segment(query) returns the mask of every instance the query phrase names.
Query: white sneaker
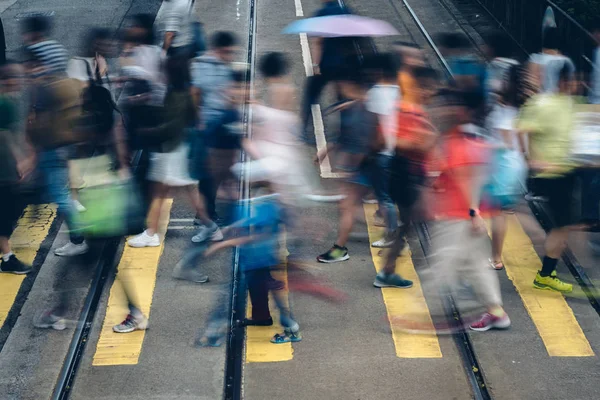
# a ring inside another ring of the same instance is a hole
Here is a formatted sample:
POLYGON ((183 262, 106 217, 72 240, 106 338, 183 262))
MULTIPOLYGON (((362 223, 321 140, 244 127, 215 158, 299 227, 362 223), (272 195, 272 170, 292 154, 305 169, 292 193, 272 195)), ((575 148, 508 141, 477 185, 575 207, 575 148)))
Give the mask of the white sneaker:
POLYGON ((63 256, 67 257, 81 255, 87 253, 89 247, 85 241, 80 244, 76 244, 69 242, 63 246, 59 248, 55 249, 54 254, 57 256, 63 256))
POLYGON ((372 243, 371 246, 375 248, 388 248, 392 246, 394 242, 394 240, 393 239, 389 239, 385 237, 372 243))
POLYGON ((192 243, 200 243, 205 241, 209 239, 209 237, 211 241, 218 241, 223 239, 223 235, 218 226, 213 222, 213 226, 209 227, 205 225, 200 226, 197 234, 192 237, 192 243))
POLYGON ((148 327, 148 318, 141 314, 138 316, 134 316, 129 313, 124 321, 117 325, 113 326, 113 331, 117 333, 129 333, 138 330, 146 330, 148 327))
POLYGON ((152 247, 156 247, 160 246, 160 238, 156 232, 153 236, 148 235, 147 231, 145 231, 140 234, 128 240, 127 243, 130 246, 135 248, 152 247))
POLYGON ((224 238, 224 236, 222 232, 218 227, 217 229, 211 236, 210 240, 213 241, 222 241, 224 238))
POLYGON ((87 209, 77 200, 73 200, 73 204, 76 210, 80 213, 85 212, 87 209))

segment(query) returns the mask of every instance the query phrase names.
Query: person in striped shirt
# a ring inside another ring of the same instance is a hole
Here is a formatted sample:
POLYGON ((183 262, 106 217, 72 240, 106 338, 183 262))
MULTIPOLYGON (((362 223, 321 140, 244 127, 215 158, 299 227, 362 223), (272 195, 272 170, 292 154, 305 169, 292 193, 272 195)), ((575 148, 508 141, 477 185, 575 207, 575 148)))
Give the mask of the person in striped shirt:
POLYGON ((69 58, 66 50, 64 46, 49 37, 52 27, 51 20, 47 17, 40 15, 35 15, 24 20, 22 26, 22 37, 26 50, 33 54, 44 66, 47 71, 56 74, 66 74, 66 70, 69 58))

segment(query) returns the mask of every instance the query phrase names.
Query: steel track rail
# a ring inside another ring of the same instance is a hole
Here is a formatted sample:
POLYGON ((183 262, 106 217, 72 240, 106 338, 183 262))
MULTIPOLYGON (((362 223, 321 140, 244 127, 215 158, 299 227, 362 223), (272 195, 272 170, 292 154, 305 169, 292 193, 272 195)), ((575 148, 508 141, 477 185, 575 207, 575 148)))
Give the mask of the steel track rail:
MULTIPOLYGON (((227 340, 224 387, 223 399, 228 400, 239 400, 243 398, 243 372, 245 341, 245 328, 242 324, 246 309, 246 285, 240 265, 240 247, 235 247, 232 262, 229 328, 227 340)), ((257 0, 249 0, 248 32, 247 55, 246 61, 247 65, 245 80, 246 87, 245 92, 245 102, 243 116, 243 123, 247 138, 252 138, 252 111, 249 103, 254 97, 254 79, 256 59, 257 11, 257 0)), ((249 216, 250 210, 250 202, 243 202, 244 199, 248 199, 250 195, 249 172, 245 170, 240 178, 239 203, 244 206, 243 215, 249 216)), ((241 152, 240 159, 242 163, 246 161, 247 157, 245 153, 241 152)))

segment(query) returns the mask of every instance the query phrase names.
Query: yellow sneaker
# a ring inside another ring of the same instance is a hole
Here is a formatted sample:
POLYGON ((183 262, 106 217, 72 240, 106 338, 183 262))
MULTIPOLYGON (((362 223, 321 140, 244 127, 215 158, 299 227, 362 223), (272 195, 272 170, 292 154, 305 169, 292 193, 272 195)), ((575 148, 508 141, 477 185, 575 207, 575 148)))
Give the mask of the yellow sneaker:
POLYGON ((563 293, 567 293, 572 292, 572 284, 566 283, 560 280, 556 276, 552 276, 542 277, 538 272, 535 279, 533 283, 534 288, 541 289, 552 290, 557 291, 563 293))

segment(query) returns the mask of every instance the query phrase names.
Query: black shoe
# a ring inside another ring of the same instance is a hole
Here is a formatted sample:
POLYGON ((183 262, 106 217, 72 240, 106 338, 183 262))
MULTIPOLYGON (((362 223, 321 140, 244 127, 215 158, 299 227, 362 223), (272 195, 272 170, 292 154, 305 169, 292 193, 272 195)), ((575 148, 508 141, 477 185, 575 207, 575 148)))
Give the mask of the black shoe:
POLYGON ((346 247, 342 247, 334 244, 332 248, 328 251, 326 253, 322 254, 317 257, 317 261, 324 263, 334 263, 344 261, 349 259, 348 250, 346 247))
POLYGON ((270 318, 268 319, 262 320, 244 319, 242 323, 243 326, 272 326, 273 324, 273 320, 274 319, 270 318))
POLYGON ((20 275, 27 274, 32 271, 32 266, 22 263, 14 254, 10 256, 8 261, 1 260, 0 268, 0 272, 17 274, 20 275))

